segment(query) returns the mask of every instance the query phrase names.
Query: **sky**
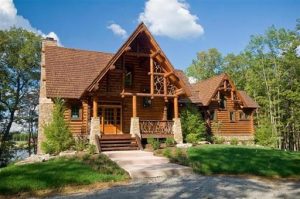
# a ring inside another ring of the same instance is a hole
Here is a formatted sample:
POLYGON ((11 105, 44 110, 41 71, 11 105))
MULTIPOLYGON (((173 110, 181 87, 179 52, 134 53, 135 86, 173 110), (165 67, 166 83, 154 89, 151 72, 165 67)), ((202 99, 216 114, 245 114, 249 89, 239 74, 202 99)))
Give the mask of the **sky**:
POLYGON ((246 47, 251 35, 263 33, 272 24, 279 28, 295 29, 296 19, 300 17, 300 0, 144 0, 68 0, 0 0, 0 30, 7 29, 12 26, 23 27, 44 37, 49 36, 59 40, 59 44, 65 47, 108 52, 116 52, 141 21, 145 23, 175 68, 185 70, 196 57, 196 53, 211 48, 216 48, 224 54, 231 53, 239 53, 246 47))

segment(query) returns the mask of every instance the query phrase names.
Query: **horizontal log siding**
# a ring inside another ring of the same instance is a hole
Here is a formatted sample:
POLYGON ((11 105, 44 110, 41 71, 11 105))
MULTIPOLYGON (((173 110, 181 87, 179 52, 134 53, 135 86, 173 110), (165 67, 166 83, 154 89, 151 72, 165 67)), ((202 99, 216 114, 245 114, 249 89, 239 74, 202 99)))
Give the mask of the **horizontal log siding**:
MULTIPOLYGON (((214 101, 209 105, 209 110, 216 110, 217 112, 217 121, 221 122, 221 127, 219 131, 221 135, 225 135, 223 136, 230 135, 246 135, 248 136, 253 134, 253 125, 251 120, 253 119, 251 115, 250 120, 240 120, 239 115, 239 111, 243 111, 242 110, 238 104, 238 103, 231 100, 230 92, 226 93, 227 102, 227 106, 225 110, 221 110, 220 111, 218 102, 214 101), (235 120, 234 122, 230 121, 230 112, 234 112, 235 114, 235 120)), ((213 135, 217 133, 217 129, 216 128, 212 128, 213 135)))
POLYGON ((68 124, 72 134, 76 134, 87 133, 88 117, 88 104, 84 101, 85 102, 81 102, 80 100, 66 100, 65 107, 66 105, 66 111, 65 109, 64 116, 65 120, 68 124), (80 119, 72 120, 71 117, 71 110, 72 104, 78 104, 80 108, 80 119))

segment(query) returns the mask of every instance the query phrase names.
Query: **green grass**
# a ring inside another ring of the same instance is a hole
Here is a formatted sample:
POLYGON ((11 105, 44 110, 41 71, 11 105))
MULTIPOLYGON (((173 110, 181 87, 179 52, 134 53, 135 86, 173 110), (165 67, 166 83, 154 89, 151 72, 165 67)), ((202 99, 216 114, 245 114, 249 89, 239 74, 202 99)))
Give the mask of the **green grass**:
POLYGON ((116 164, 103 155, 91 157, 88 156, 69 158, 59 158, 44 162, 17 166, 13 165, 0 169, 0 194, 14 194, 24 192, 33 192, 45 189, 58 189, 68 185, 82 185, 91 184, 97 182, 108 182, 121 181, 127 179, 128 177, 127 173, 116 165, 116 164))
POLYGON ((168 155, 172 161, 189 165, 193 168, 195 172, 208 175, 215 174, 227 174, 250 175, 264 176, 273 178, 280 177, 284 177, 300 179, 300 152, 290 152, 267 148, 257 147, 236 146, 226 145, 204 145, 206 146, 192 147, 186 153, 182 152, 183 153, 174 152, 168 155))

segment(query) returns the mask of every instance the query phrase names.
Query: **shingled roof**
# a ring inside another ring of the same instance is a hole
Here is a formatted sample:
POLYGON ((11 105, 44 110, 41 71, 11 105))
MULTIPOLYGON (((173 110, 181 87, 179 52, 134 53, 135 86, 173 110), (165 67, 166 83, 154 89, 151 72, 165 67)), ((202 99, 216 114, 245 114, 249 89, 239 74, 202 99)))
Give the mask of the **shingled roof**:
MULTIPOLYGON (((192 103, 195 103, 200 105, 201 106, 207 106, 210 104, 211 100, 215 95, 220 85, 223 81, 224 77, 230 80, 229 76, 224 73, 217 76, 212 77, 210 78, 191 85, 192 95, 189 99, 192 103)), ((241 99, 245 108, 257 108, 259 107, 257 103, 244 91, 237 91, 237 94, 241 99)), ((180 76, 185 76, 183 72, 180 76)))
POLYGON ((47 81, 46 91, 47 97, 54 98, 54 97, 67 98, 80 98, 85 90, 105 67, 114 55, 111 53, 107 53, 90 51, 73 49, 65 48, 54 46, 46 46, 45 49, 46 83, 47 81))

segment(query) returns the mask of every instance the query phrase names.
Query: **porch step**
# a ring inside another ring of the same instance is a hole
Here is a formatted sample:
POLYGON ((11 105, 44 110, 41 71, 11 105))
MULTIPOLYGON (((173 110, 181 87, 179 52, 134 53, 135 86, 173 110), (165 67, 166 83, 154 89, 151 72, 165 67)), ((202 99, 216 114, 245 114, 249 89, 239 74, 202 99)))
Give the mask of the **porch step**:
POLYGON ((131 135, 127 134, 123 135, 103 135, 99 140, 101 151, 114 151, 131 150, 137 150, 139 149, 136 138, 132 138, 131 135))

